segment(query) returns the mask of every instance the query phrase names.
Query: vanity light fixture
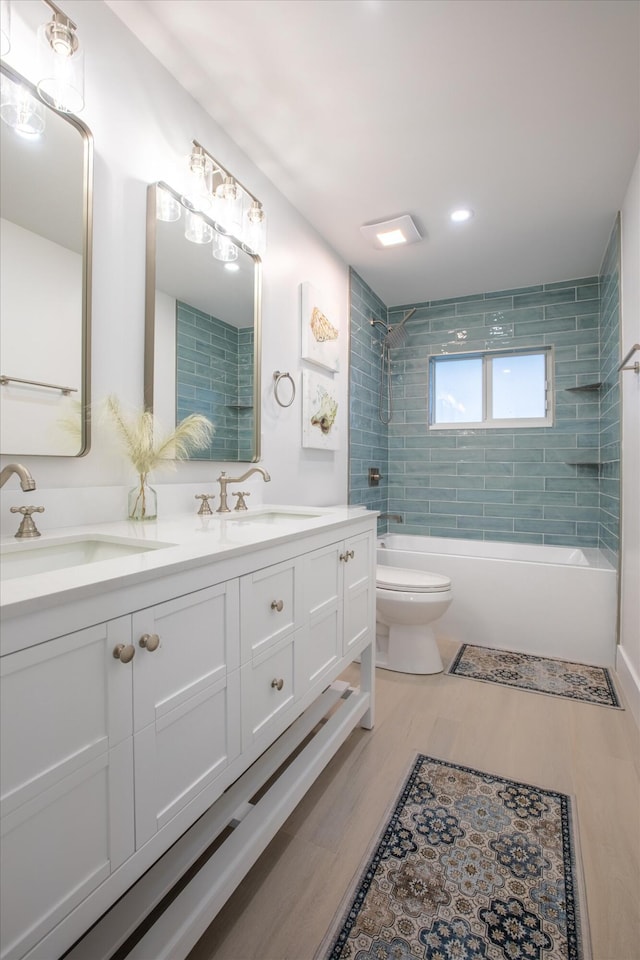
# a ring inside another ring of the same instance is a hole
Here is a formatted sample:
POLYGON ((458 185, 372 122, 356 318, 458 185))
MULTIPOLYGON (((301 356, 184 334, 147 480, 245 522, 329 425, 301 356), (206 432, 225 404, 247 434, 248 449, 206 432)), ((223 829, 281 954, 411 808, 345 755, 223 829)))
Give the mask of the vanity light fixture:
POLYGON ((360 227, 361 233, 375 248, 382 249, 392 246, 411 244, 420 241, 422 237, 415 223, 410 215, 406 214, 389 220, 364 225, 360 227))
POLYGON ((247 245, 258 255, 263 255, 266 247, 266 224, 264 210, 260 201, 254 199, 247 215, 248 225, 246 236, 247 245))
POLYGON ((49 105, 60 112, 77 114, 84 108, 84 54, 79 44, 76 32, 78 26, 51 0, 43 0, 53 13, 51 20, 40 27, 38 33, 40 58, 39 79, 36 85, 39 96, 49 105))
POLYGON ((263 254, 266 243, 266 218, 261 202, 238 180, 194 139, 189 161, 190 183, 185 195, 193 208, 210 216, 221 231, 214 239, 213 256, 228 263, 236 259, 238 253, 236 245, 227 235, 240 242, 255 254, 263 254))
POLYGON ((208 213, 211 209, 212 203, 212 186, 213 164, 201 146, 194 141, 192 151, 188 158, 189 180, 186 195, 194 210, 208 213))
POLYGON ((10 0, 0 0, 0 55, 5 56, 10 52, 11 46, 11 7, 10 0))

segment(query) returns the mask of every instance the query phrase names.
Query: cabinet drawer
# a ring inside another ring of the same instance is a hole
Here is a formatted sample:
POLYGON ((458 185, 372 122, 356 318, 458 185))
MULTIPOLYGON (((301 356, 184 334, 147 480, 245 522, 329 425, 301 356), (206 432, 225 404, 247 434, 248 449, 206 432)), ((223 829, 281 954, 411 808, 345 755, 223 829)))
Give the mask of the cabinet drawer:
POLYGON ((292 636, 276 647, 241 667, 243 747, 245 749, 275 723, 283 711, 293 703, 296 695, 294 676, 294 637, 292 636))
POLYGON ((269 649, 290 633, 297 627, 300 614, 298 571, 294 562, 286 562, 257 571, 240 579, 240 611, 242 658, 243 662, 269 649))

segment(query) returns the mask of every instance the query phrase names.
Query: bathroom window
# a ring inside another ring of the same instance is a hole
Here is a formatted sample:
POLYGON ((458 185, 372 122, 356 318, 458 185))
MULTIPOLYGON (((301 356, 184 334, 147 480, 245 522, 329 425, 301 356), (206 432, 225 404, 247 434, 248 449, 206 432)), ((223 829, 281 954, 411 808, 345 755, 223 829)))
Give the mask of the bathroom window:
POLYGON ((553 421, 552 398, 552 352, 550 347, 535 350, 501 351, 435 356, 430 359, 429 380, 430 384, 429 419, 431 429, 448 429, 481 427, 506 428, 552 426, 553 421))

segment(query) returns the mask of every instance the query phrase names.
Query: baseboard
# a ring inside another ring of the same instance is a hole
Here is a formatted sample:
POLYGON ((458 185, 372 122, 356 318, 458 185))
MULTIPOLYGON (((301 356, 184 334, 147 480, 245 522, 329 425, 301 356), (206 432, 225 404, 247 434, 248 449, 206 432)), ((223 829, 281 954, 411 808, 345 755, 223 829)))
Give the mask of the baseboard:
POLYGON ((637 727, 640 729, 640 680, 623 646, 616 647, 616 672, 618 680, 624 694, 627 705, 633 717, 637 727))

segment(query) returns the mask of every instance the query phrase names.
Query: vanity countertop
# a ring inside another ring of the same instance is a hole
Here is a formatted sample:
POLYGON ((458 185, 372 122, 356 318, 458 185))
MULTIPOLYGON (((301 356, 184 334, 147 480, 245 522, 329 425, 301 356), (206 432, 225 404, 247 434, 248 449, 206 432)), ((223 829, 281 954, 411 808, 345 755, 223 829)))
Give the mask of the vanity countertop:
POLYGON ((44 611, 51 604, 94 597, 111 590, 198 567, 214 561, 250 554, 257 547, 266 547, 300 539, 312 533, 328 531, 349 521, 376 516, 374 512, 356 506, 312 507, 265 504, 247 512, 207 516, 181 514, 147 522, 122 521, 62 528, 45 532, 38 539, 21 541, 11 537, 0 537, 0 547, 7 570, 0 585, 0 607, 3 618, 44 611), (78 562, 74 565, 21 575, 10 574, 8 568, 15 554, 40 551, 51 554, 65 545, 94 539, 113 542, 118 540, 135 548, 138 543, 145 551, 91 562, 78 562))

